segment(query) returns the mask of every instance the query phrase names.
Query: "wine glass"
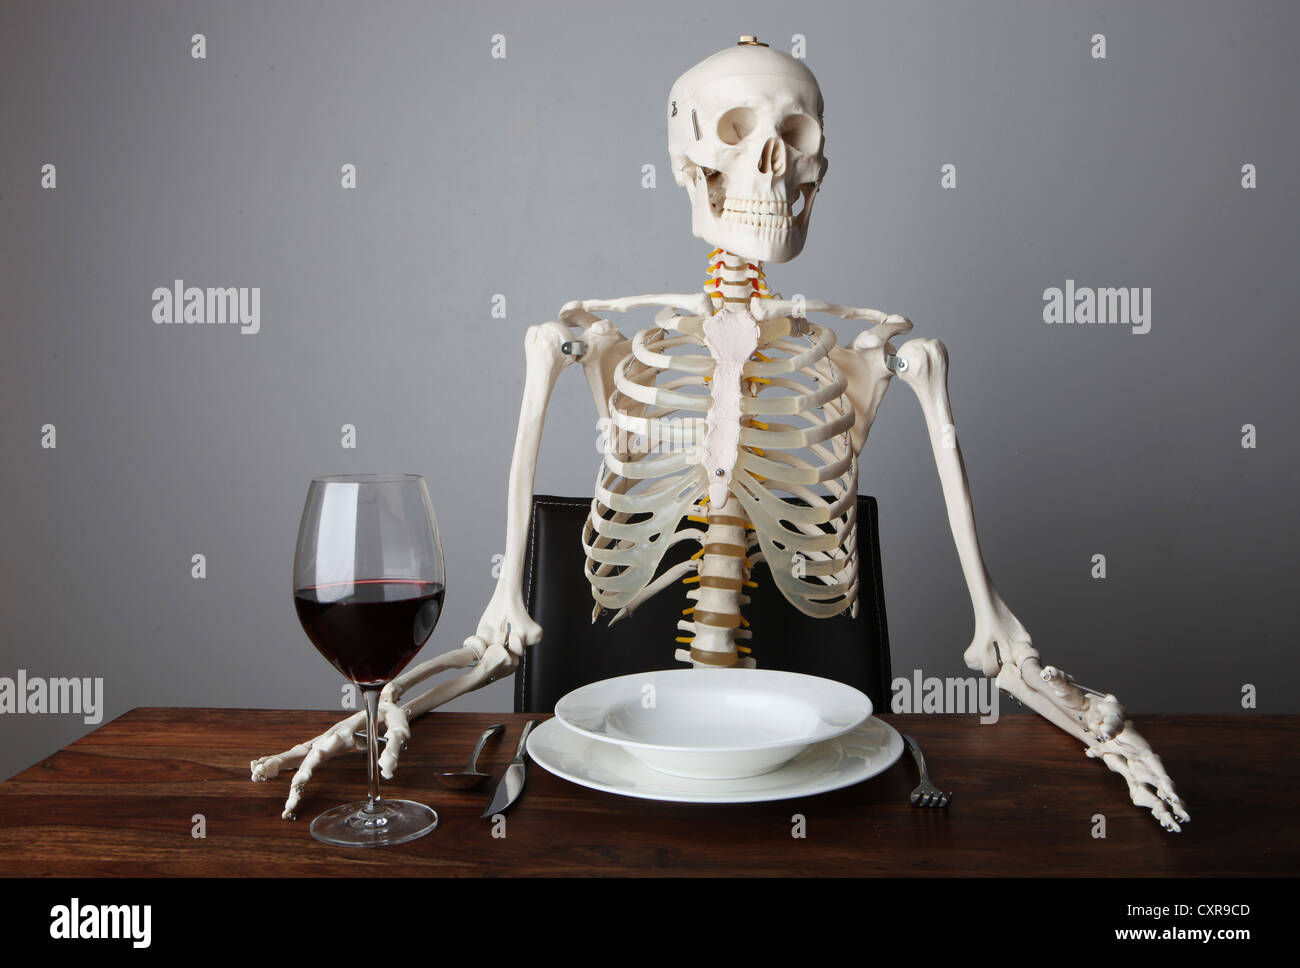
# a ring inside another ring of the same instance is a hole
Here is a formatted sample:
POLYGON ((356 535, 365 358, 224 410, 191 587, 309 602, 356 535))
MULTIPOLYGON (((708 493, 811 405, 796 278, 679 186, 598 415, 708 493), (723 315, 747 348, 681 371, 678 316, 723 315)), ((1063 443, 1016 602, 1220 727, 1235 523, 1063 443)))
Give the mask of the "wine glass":
POLYGON ((336 806, 315 818, 310 833, 320 841, 341 846, 375 846, 405 843, 429 833, 437 825, 437 814, 426 805, 407 800, 381 800, 378 789, 377 707, 381 689, 409 663, 431 634, 442 612, 445 590, 444 561, 436 522, 424 479, 419 475, 364 474, 317 477, 310 484, 300 525, 294 567, 294 603, 304 631, 322 655, 361 690, 365 699, 369 788, 367 800, 336 806))

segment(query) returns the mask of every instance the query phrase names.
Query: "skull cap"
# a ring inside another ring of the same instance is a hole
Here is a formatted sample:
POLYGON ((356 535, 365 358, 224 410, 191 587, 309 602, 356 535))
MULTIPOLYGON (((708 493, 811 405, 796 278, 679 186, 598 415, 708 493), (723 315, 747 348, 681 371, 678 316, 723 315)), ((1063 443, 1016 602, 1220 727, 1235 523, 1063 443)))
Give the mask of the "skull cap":
POLYGON ((676 80, 669 93, 669 112, 671 116, 673 102, 690 100, 700 89, 724 77, 755 76, 783 77, 807 82, 817 89, 817 103, 819 116, 823 107, 820 89, 815 76, 801 60, 783 52, 756 43, 743 43, 719 51, 692 67, 676 80))

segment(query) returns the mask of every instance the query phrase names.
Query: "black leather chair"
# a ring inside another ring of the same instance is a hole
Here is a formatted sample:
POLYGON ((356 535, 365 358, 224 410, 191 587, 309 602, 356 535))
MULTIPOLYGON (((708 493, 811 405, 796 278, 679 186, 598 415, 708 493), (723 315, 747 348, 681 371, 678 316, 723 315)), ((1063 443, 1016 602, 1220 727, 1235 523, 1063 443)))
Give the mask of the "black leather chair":
MULTIPOLYGON (((591 587, 584 574, 584 553, 580 536, 592 499, 538 495, 534 498, 524 577, 527 609, 543 628, 543 641, 526 650, 515 676, 515 712, 551 713, 557 700, 579 686, 612 677, 661 669, 688 667, 674 658, 677 622, 688 605, 682 584, 664 589, 614 626, 607 624, 614 613, 608 610, 593 624, 591 587)), ((785 600, 760 562, 751 575, 759 586, 748 591, 752 603, 742 609, 755 634, 748 644, 759 667, 817 675, 851 684, 869 695, 876 709, 888 709, 890 664, 877 528, 877 506, 874 498, 859 495, 857 520, 860 579, 858 616, 815 619, 802 614, 785 600)), ((663 568, 686 558, 695 548, 694 542, 683 542, 666 554, 663 568)))

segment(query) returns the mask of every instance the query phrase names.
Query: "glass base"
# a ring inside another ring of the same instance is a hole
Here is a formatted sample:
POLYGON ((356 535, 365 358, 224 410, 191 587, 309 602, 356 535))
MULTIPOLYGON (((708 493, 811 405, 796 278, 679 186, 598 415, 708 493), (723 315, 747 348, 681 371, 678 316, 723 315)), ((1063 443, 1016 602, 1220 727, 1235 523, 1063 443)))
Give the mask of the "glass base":
POLYGON ((436 812, 427 806, 413 801, 381 799, 374 812, 366 812, 367 802, 361 801, 337 806, 319 815, 311 824, 310 831, 315 839, 332 845, 370 847, 405 843, 423 836, 433 830, 439 821, 436 812))

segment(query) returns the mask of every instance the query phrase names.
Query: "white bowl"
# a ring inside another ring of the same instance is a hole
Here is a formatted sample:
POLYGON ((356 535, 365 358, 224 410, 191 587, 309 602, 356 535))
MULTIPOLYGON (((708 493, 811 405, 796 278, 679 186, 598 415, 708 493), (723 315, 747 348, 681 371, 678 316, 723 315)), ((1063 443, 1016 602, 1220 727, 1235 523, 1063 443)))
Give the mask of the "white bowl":
POLYGON ((811 745, 852 731, 872 714, 871 700, 859 690, 839 682, 801 674, 759 669, 679 669, 629 675, 583 686, 560 699, 555 706, 556 717, 574 732, 598 741, 620 746, 651 769, 675 776, 702 779, 731 779, 760 775, 777 769, 811 745))

